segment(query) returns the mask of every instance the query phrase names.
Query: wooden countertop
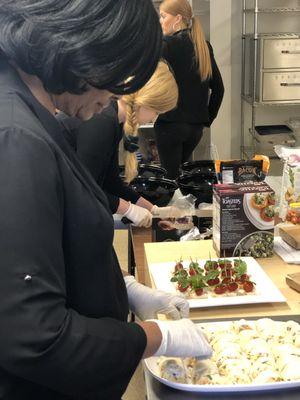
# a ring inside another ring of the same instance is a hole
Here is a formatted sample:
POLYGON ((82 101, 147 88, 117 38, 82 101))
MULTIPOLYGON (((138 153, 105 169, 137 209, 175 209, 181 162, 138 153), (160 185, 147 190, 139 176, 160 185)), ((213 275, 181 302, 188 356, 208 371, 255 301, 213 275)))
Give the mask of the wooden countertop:
MULTIPOLYGON (((272 258, 266 259, 259 259, 257 260, 264 270, 280 290, 287 300, 287 303, 275 303, 257 304, 234 306, 210 307, 198 309, 191 309, 190 316, 193 319, 213 319, 224 318, 257 317, 281 315, 287 315, 300 314, 300 294, 288 286, 285 281, 286 274, 300 272, 300 266, 287 264, 275 254, 272 258)), ((177 242, 149 243, 145 243, 145 283, 150 286, 154 286, 148 271, 148 265, 154 263, 179 260, 181 258, 209 258, 209 253, 212 257, 217 257, 212 245, 212 240, 205 240, 201 241, 177 242)))

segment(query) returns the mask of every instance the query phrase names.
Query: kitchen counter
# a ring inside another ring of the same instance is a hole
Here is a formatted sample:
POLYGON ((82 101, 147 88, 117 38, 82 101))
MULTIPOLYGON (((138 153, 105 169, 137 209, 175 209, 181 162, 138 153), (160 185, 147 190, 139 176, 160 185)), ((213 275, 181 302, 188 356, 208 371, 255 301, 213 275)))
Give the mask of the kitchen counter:
MULTIPOLYGON (((292 319, 300 322, 300 294, 289 287, 285 281, 285 274, 299 272, 300 266, 287 264, 280 258, 276 254, 272 258, 266 259, 258 259, 259 264, 272 280, 286 298, 287 302, 283 303, 250 304, 248 305, 213 307, 207 308, 191 309, 190 316, 195 322, 205 322, 215 320, 237 319, 241 318, 256 319, 262 317, 272 317, 273 319, 284 320, 292 319)), ((295 389, 287 389, 278 391, 256 392, 224 393, 196 393, 177 390, 169 387, 161 383, 156 379, 145 369, 145 379, 147 395, 147 400, 189 400, 198 399, 207 400, 211 399, 234 400, 295 400, 300 398, 300 387, 295 389)), ((181 242, 159 243, 145 243, 145 275, 146 283, 150 286, 154 286, 148 271, 149 264, 169 261, 190 258, 209 258, 210 253, 212 258, 217 256, 212 246, 212 241, 209 240, 205 241, 181 242)))

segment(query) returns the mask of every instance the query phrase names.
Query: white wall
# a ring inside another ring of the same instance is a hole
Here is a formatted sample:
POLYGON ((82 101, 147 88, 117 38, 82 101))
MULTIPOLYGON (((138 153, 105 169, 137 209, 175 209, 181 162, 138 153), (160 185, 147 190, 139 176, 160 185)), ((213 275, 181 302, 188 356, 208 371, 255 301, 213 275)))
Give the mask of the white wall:
POLYGON ((218 150, 219 156, 223 158, 230 158, 231 154, 231 88, 232 84, 231 73, 231 6, 231 0, 210 0, 210 41, 213 47, 216 60, 222 76, 225 88, 225 93, 222 105, 219 111, 218 116, 211 127, 211 140, 218 150))

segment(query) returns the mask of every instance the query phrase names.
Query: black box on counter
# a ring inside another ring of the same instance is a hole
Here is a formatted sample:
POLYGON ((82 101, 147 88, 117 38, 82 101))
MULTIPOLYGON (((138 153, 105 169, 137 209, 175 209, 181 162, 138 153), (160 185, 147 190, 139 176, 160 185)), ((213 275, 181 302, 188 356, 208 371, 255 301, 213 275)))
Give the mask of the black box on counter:
POLYGON ((232 256, 236 257, 240 256, 267 257, 272 256, 273 252, 275 206, 275 196, 274 192, 269 185, 264 182, 255 182, 253 183, 219 184, 214 185, 213 194, 213 241, 214 247, 220 257, 227 256, 232 256))

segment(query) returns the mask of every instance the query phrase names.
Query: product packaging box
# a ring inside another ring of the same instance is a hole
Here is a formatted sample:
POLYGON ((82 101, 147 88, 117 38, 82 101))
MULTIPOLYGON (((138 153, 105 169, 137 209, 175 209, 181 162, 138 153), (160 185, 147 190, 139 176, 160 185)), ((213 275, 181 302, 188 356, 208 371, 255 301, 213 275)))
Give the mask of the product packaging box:
POLYGON ((220 257, 227 256, 251 256, 256 258, 272 256, 273 252, 275 206, 275 196, 274 192, 266 182, 255 182, 253 183, 221 184, 214 185, 213 196, 213 239, 214 247, 220 257))

